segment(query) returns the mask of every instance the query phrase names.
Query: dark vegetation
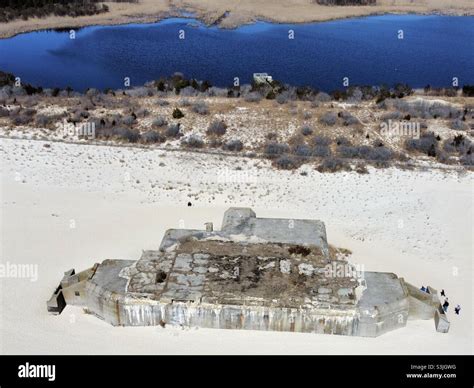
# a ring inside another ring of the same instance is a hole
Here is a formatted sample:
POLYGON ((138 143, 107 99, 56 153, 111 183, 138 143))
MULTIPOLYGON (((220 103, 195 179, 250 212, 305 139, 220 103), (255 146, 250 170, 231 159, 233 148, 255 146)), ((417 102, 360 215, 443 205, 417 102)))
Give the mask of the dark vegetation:
POLYGON ((173 111, 172 116, 173 118, 178 119, 183 118, 184 116, 183 112, 178 108, 175 108, 173 111))
POLYGON ((448 164, 456 162, 456 157, 462 165, 469 166, 474 166, 474 160, 473 156, 474 146, 472 142, 462 134, 456 135, 442 142, 440 137, 431 132, 428 132, 421 135, 419 139, 411 139, 406 141, 405 146, 409 151, 413 151, 424 154, 430 157, 436 158, 439 162, 448 164))
POLYGON ((222 121, 213 121, 209 126, 207 133, 210 135, 214 135, 221 136, 225 134, 227 130, 227 125, 222 121))
POLYGON ((464 95, 468 97, 474 97, 474 85, 464 85, 462 89, 464 95))
MULTIPOLYGON (((0 0, 0 22, 5 23, 19 18, 26 20, 32 17, 37 17, 41 18, 52 15, 59 16, 68 16, 75 17, 98 14, 108 12, 109 7, 100 0, 0 0)), ((117 2, 137 2, 137 0, 109 0, 117 2)))
POLYGON ((204 146, 204 142, 200 136, 196 134, 193 134, 185 138, 181 141, 181 144, 189 148, 201 148, 204 146))

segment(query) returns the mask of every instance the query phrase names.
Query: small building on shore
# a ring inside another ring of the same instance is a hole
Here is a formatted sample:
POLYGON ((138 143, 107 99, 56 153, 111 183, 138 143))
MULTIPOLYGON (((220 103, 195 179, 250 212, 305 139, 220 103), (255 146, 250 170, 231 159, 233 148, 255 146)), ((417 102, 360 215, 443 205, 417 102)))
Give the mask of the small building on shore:
POLYGON ((273 81, 273 80, 272 76, 266 73, 253 73, 253 79, 256 85, 257 84, 267 84, 267 83, 271 84, 273 81))

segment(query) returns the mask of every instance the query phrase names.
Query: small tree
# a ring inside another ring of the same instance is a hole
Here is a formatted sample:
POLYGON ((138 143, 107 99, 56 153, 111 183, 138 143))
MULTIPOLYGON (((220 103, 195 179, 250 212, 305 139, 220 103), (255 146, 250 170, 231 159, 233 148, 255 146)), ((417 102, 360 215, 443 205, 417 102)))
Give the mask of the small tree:
POLYGON ((176 119, 180 119, 184 117, 184 113, 178 108, 175 108, 172 114, 172 117, 176 119))

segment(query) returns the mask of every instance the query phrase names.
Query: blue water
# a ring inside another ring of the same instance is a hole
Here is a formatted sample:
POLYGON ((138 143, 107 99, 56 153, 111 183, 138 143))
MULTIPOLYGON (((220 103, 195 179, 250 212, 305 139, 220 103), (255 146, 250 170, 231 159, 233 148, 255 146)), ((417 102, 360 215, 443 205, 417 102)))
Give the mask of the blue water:
POLYGON ((28 33, 0 41, 0 69, 20 76, 22 81, 45 87, 72 87, 79 91, 88 87, 105 88, 123 88, 123 77, 130 77, 132 86, 180 71, 190 78, 205 79, 218 86, 230 86, 236 76, 243 83, 249 83, 253 72, 268 72, 276 79, 295 85, 310 85, 326 91, 342 88, 342 78, 348 77, 351 85, 362 84, 376 85, 403 82, 415 87, 431 86, 450 86, 453 78, 458 77, 460 85, 474 82, 474 17, 386 15, 308 24, 276 24, 261 22, 231 30, 207 27, 192 19, 169 19, 158 23, 114 26, 94 26, 77 30, 75 40, 70 40, 68 32, 45 31, 28 33), (185 30, 185 40, 178 39, 179 30, 185 30), (294 40, 288 39, 288 29, 294 30, 294 40), (404 40, 397 38, 398 30, 403 30, 404 40))

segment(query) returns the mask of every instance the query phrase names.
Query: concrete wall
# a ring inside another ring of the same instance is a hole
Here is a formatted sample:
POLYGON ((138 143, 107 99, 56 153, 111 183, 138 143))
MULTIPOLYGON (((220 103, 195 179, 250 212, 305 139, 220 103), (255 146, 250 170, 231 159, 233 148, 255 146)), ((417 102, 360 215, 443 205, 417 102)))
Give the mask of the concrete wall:
POLYGON ((100 292, 96 291, 99 302, 90 307, 92 312, 113 325, 134 326, 154 326, 162 324, 179 325, 187 327, 196 327, 220 329, 239 329, 308 332, 326 334, 357 335, 358 319, 356 310, 337 311, 333 310, 298 309, 273 308, 254 306, 246 306, 203 304, 176 302, 166 304, 155 301, 146 302, 120 298, 116 295, 106 292, 100 292))
POLYGON ((369 337, 375 337, 390 331, 406 326, 409 314, 409 305, 408 291, 403 280, 392 273, 366 272, 364 274, 367 286, 362 295, 358 305, 360 313, 359 327, 357 335, 369 337))
POLYGON ((436 305, 434 302, 435 299, 438 299, 436 295, 422 291, 416 287, 408 283, 405 283, 409 293, 409 304, 410 302, 409 317, 411 319, 433 319, 435 313, 436 305))
POLYGON ((216 231, 208 232, 204 230, 178 229, 170 229, 166 231, 160 247, 160 251, 164 251, 171 247, 182 239, 191 236, 197 239, 202 239, 216 236, 228 239, 232 239, 236 236, 245 236, 254 239, 259 239, 263 242, 274 242, 290 244, 311 245, 319 247, 323 255, 328 256, 329 250, 325 226, 323 222, 316 220, 287 219, 267 218, 257 218, 254 212, 249 208, 230 208, 225 212, 221 229, 220 231, 216 231))

